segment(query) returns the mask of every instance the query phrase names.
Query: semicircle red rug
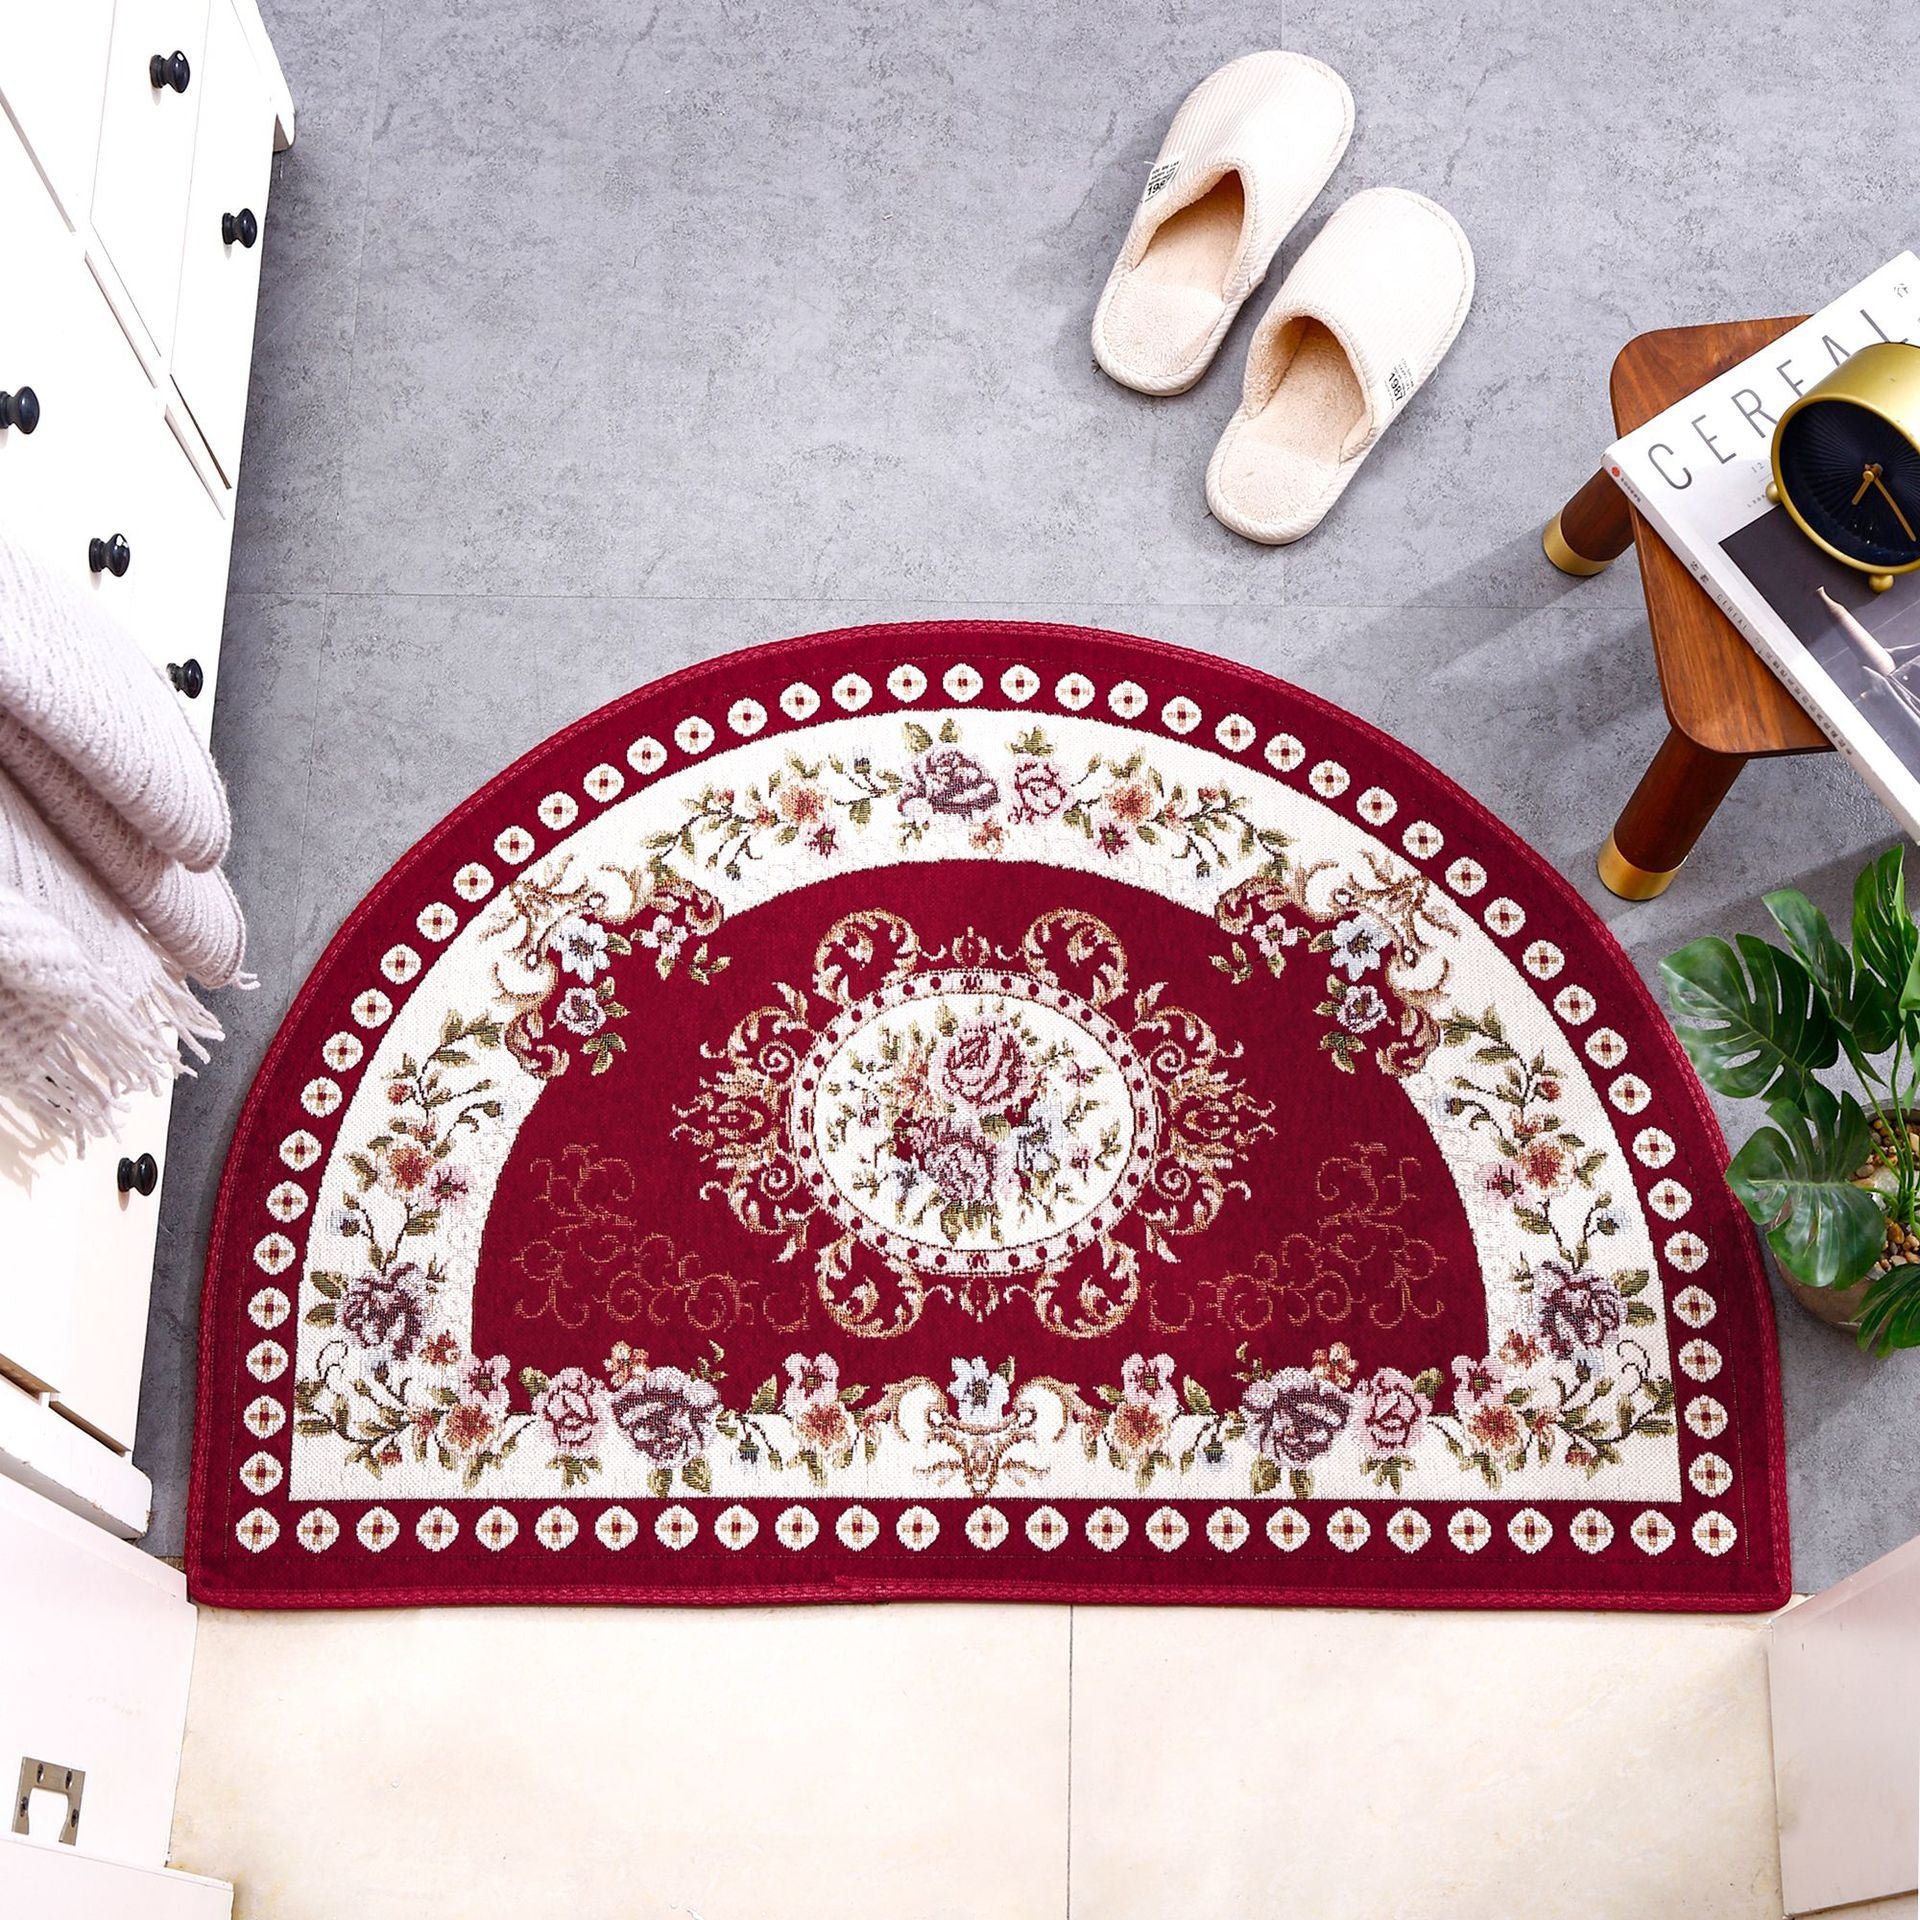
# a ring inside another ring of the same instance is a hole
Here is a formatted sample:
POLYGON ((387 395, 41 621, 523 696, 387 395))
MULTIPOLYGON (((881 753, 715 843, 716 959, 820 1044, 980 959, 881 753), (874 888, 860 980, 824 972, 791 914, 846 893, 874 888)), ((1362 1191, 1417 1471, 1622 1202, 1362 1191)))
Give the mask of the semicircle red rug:
POLYGON ((1780 1409, 1771 1310, 1751 1231, 1722 1184, 1723 1139, 1664 1019, 1602 924, 1545 862, 1429 766, 1367 725, 1264 675, 1149 642, 1063 627, 965 623, 862 628, 739 653, 630 694, 530 753, 412 848, 344 924, 292 1009, 252 1089, 224 1175, 206 1285, 189 1570, 197 1599, 252 1606, 925 1598, 1677 1608, 1771 1608, 1788 1594, 1780 1409))

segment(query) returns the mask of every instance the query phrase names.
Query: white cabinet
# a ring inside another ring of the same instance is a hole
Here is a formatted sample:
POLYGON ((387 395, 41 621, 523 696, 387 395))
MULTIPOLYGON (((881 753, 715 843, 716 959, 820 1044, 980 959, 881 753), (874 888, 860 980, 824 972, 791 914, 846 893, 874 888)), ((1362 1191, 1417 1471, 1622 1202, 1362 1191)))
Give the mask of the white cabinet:
POLYGON ((233 1887, 200 1876, 168 1870, 146 1870, 80 1856, 71 1859, 58 1851, 0 1835, 0 1892, 10 1903, 6 1910, 40 1920, 229 1920, 233 1910, 233 1887))
POLYGON ((10 1203, 0 1198, 0 1219, 11 1228, 0 1256, 0 1327, 10 1368, 34 1391, 50 1394, 53 1406, 122 1453, 132 1451, 171 1094, 136 1095, 115 1139, 91 1143, 85 1155, 42 1166, 35 1184, 10 1203), (151 1154, 157 1175, 151 1194, 120 1186, 120 1162, 151 1154))
POLYGON ((98 1920, 213 1920, 230 1912, 231 1889, 213 1881, 165 1872, 197 1624, 179 1573, 20 1487, 0 1479, 0 1790, 12 1793, 8 1820, 0 1824, 0 1913, 24 1917, 98 1916, 98 1920))
MULTIPOLYGON (((290 141, 294 113, 252 0, 35 0, 0 38, 0 202, 8 235, 0 291, 0 394, 34 396, 0 431, 0 524, 112 610, 157 670, 169 671, 191 723, 207 739, 215 690, 271 155, 290 141), (248 213, 257 244, 241 244, 240 210, 248 213), (229 246, 220 214, 237 216, 229 246)), ((65 1161, 0 1166, 0 1469, 125 1534, 145 1529, 148 1488, 128 1459, 133 1443, 171 1092, 137 1099, 114 1136, 65 1161)))
MULTIPOLYGON (((191 1675, 196 1619, 181 1573, 5 1480, 0 1482, 0 1768, 0 1791, 12 1788, 22 1756, 85 1774, 79 1820, 69 1843, 80 1853, 149 1866, 165 1863, 191 1675)), ((27 1815, 31 1837, 60 1840, 57 1802, 34 1795, 27 1815)))
POLYGON ((1920 1889, 1920 1539, 1893 1551, 1836 1586, 1779 1615, 1770 1626, 1772 1729, 1784 1901, 1791 1915, 1811 1914, 1893 1899, 1920 1889))

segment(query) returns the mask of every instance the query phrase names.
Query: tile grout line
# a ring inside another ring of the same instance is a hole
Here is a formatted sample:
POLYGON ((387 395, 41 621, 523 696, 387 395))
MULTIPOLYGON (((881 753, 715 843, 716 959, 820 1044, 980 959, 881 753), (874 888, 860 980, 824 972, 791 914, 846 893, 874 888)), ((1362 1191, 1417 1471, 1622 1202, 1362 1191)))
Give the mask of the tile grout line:
MULTIPOLYGON (((355 245, 353 302, 347 357, 347 394, 355 391, 365 270, 365 244, 370 213, 374 151, 379 135, 379 109, 388 16, 385 4, 378 7, 378 22, 367 112, 367 133, 365 157, 361 179, 361 203, 355 245)), ((332 593, 333 563, 329 563, 324 593, 332 593)), ((344 458, 338 485, 344 490, 345 471, 344 458)))
MULTIPOLYGON (((621 590, 559 592, 311 586, 258 584, 232 590, 232 597, 287 599, 320 598, 330 599, 561 603, 627 602, 659 606, 793 605, 798 606, 921 606, 962 612, 995 607, 1034 609, 1119 608, 1159 612, 1202 611, 1249 614, 1384 613, 1419 614, 1488 613, 1545 614, 1559 611, 1569 596, 1524 602, 1477 600, 1455 602, 1195 600, 1171 601, 1143 596, 1112 598, 998 596, 982 599, 919 595, 896 598, 883 592, 808 594, 748 593, 655 593, 621 590)), ((1595 598, 1590 604, 1598 611, 1634 615, 1634 605, 1595 598)))
POLYGON ((285 957, 289 981, 293 976, 303 940, 302 923, 308 867, 308 846, 313 815, 313 776, 316 762, 320 708, 326 676, 326 667, 332 651, 331 622, 323 617, 321 640, 313 666, 308 740, 300 819, 300 865, 296 886, 295 913, 289 926, 289 948, 285 957))
POLYGON ((332 640, 331 617, 323 617, 321 637, 314 664, 308 742, 302 797, 298 863, 289 933, 289 949, 286 955, 286 970, 289 981, 293 979, 302 945, 307 886, 309 837, 312 818, 312 781, 316 751, 319 710, 326 663, 332 640))

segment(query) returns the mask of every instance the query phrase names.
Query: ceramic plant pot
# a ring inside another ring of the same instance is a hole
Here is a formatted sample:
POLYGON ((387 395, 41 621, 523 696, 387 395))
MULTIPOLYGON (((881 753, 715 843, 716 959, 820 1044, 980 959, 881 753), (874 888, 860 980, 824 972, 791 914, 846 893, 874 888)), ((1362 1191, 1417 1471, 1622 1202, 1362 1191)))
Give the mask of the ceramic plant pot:
POLYGON ((1791 1294, 1812 1314, 1828 1324, 1850 1331, 1856 1330, 1869 1284, 1866 1280, 1844 1289, 1812 1287, 1783 1272, 1782 1276, 1791 1294))

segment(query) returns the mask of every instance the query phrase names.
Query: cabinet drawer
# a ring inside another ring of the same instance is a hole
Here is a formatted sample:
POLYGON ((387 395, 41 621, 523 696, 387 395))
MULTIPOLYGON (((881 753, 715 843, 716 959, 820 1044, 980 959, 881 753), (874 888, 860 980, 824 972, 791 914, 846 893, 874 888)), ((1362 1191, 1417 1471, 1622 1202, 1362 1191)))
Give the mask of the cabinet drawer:
POLYGON ((13 428, 0 433, 0 515, 10 533, 117 619, 156 664, 167 665, 182 635, 218 634, 217 610, 206 590, 207 571, 224 561, 228 531, 160 411, 159 395, 146 381, 128 342, 79 256, 55 251, 0 291, 0 364, 18 364, 32 373, 41 419, 30 437, 13 428))
POLYGON ((13 270, 0 281, 0 391, 32 387, 40 417, 34 432, 0 429, 0 517, 9 532, 113 612, 156 665, 201 663, 203 690, 186 708, 203 740, 208 737, 230 530, 160 410, 160 397, 147 381, 71 235, 65 233, 43 192, 15 201, 14 186, 31 167, 10 130, 0 126, 0 202, 20 208, 9 239, 13 270), (93 542, 111 543, 117 536, 127 544, 125 575, 91 566, 93 542))
POLYGON ((128 454, 145 465, 138 509, 146 536, 129 630, 151 660, 169 672, 188 718, 203 744, 209 741, 224 614, 225 590, 232 526, 215 505, 199 473, 168 423, 162 419, 128 454), (199 665, 198 676, 191 674, 189 662, 199 665))
POLYGON ((244 422, 271 160, 274 113, 246 38, 227 0, 212 0, 204 64, 207 89, 198 124, 172 360, 173 379, 230 488, 236 482, 244 422))
POLYGON ((0 1172, 0 1366, 124 1451, 132 1449, 161 1190, 120 1192, 119 1162, 148 1153, 164 1171, 172 1088, 135 1097, 125 1122, 113 1137, 91 1141, 83 1157, 33 1162, 31 1184, 17 1171, 0 1172))
POLYGON ((4 53, 0 55, 0 96, 59 200, 69 225, 78 228, 87 218, 92 194, 114 0, 40 0, 7 9, 4 53))
POLYGON ((11 536, 50 554, 61 512, 55 495, 93 440, 98 397, 69 321, 92 285, 76 237, 67 232, 39 180, 25 148, 9 126, 0 123, 0 207, 6 208, 6 271, 0 274, 0 389, 13 397, 13 413, 29 422, 0 428, 0 513, 11 536))
POLYGON ((12 131, 0 128, 0 202, 9 208, 8 269, 0 285, 0 388, 32 387, 39 419, 30 434, 15 426, 0 431, 0 510, 11 535, 33 546, 40 556, 115 605, 127 600, 127 582, 89 568, 89 540, 114 534, 130 503, 130 477, 119 449, 123 422, 159 424, 159 402, 82 257, 78 241, 64 230, 12 131))
POLYGON ((109 50, 92 210, 92 226, 157 350, 166 353, 172 342, 196 126, 205 89, 202 73, 210 0, 118 0, 109 50), (184 92, 167 80, 155 86, 151 63, 157 55, 164 63, 177 53, 184 59, 184 92))

